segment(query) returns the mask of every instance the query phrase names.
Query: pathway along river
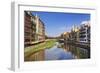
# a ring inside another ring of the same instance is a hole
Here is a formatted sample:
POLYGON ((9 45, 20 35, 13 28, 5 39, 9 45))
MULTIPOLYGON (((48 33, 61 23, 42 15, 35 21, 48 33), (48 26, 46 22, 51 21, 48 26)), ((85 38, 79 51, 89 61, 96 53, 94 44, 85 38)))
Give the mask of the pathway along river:
POLYGON ((72 45, 61 43, 56 42, 55 46, 54 46, 51 48, 42 50, 38 52, 37 52, 30 56, 30 61, 36 61, 49 60, 63 60, 76 59, 86 59, 90 57, 90 54, 88 50, 83 48, 77 47, 74 45, 72 45))

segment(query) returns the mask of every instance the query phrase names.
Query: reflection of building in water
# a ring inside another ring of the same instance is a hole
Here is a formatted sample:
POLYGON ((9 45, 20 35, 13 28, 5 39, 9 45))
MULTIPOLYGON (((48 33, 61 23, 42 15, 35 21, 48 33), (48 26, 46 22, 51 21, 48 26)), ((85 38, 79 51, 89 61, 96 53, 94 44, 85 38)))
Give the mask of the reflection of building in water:
POLYGON ((64 48, 64 51, 69 52, 70 50, 70 46, 67 44, 63 44, 63 47, 61 48, 64 48))
POLYGON ((42 50, 34 54, 34 57, 33 57, 35 61, 40 61, 45 60, 45 55, 44 50, 42 50))
POLYGON ((87 50, 83 48, 78 47, 71 45, 67 45, 69 46, 69 50, 72 54, 75 59, 83 59, 88 58, 88 54, 89 54, 87 50))
POLYGON ((26 57, 26 61, 41 61, 45 60, 45 52, 46 51, 42 50, 41 51, 34 53, 30 56, 27 58, 26 57))

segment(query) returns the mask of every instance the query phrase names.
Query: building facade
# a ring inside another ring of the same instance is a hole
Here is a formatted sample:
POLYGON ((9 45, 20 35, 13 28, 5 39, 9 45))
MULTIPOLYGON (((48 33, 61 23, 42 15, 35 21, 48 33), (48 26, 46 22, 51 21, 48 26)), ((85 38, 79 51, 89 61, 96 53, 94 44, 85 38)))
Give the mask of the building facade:
POLYGON ((44 41, 45 39, 45 26, 42 20, 36 15, 36 40, 39 41, 44 41))
POLYGON ((71 30, 69 40, 70 38, 70 41, 78 42, 83 43, 90 43, 90 22, 88 21, 84 21, 84 23, 83 21, 79 27, 77 27, 74 25, 71 30))
POLYGON ((70 40, 75 42, 79 42, 79 34, 80 30, 79 32, 79 27, 77 27, 74 25, 71 30, 70 35, 70 40))
POLYGON ((65 32, 62 34, 63 40, 64 38, 67 42, 69 40, 70 36, 69 37, 69 32, 65 32))
POLYGON ((34 29, 31 27, 33 27, 32 24, 32 20, 31 22, 32 17, 31 13, 26 11, 24 13, 24 43, 25 45, 30 44, 31 44, 31 43, 33 40, 33 33, 34 29))
POLYGON ((24 43, 25 47, 27 45, 34 44, 32 43, 39 41, 37 42, 42 41, 46 40, 45 39, 45 27, 43 21, 42 23, 42 19, 41 21, 40 19, 36 14, 36 16, 31 13, 33 12, 29 11, 25 11, 24 14, 24 43))
POLYGON ((82 23, 80 27, 80 34, 79 39, 80 37, 80 42, 89 43, 90 41, 90 22, 88 21, 86 21, 82 23))

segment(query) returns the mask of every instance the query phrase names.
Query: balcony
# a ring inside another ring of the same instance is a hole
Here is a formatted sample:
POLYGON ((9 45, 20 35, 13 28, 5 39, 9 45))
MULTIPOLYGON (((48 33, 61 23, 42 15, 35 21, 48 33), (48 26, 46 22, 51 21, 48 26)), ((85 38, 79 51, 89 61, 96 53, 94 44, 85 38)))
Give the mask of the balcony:
POLYGON ((78 37, 83 38, 87 37, 85 36, 87 35, 81 35, 78 37))

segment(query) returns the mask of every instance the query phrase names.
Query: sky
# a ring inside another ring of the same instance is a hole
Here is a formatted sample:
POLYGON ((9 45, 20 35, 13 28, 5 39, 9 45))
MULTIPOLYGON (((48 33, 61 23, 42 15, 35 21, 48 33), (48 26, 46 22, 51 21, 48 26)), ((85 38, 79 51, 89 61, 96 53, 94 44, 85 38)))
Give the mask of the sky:
POLYGON ((33 10, 32 14, 34 15, 38 15, 43 22, 44 22, 45 28, 45 34, 49 36, 55 37, 58 36, 64 32, 70 32, 70 31, 72 27, 72 26, 76 25, 74 26, 78 26, 82 23, 81 22, 85 21, 89 21, 90 19, 90 14, 75 13, 68 13, 54 12, 34 12, 33 10))

